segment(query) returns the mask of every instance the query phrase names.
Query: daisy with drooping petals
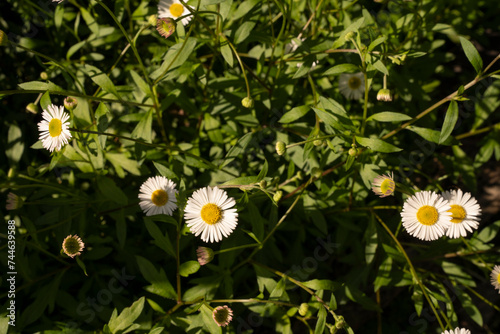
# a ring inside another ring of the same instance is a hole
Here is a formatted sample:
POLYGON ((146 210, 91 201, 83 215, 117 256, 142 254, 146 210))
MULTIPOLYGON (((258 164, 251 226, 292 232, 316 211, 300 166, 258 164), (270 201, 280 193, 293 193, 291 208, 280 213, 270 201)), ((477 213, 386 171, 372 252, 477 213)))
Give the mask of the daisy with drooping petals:
POLYGON ((451 215, 449 211, 451 208, 447 201, 441 196, 431 191, 422 191, 417 193, 413 196, 407 199, 403 206, 403 210, 401 214, 404 227, 410 235, 414 236, 422 240, 435 240, 444 235, 451 223, 451 215))
POLYGON ((474 197, 472 197, 470 193, 464 193, 460 190, 453 190, 444 192, 442 195, 449 203, 451 207, 449 211, 452 216, 451 222, 452 224, 446 232, 446 235, 451 238, 459 238, 467 235, 467 231, 471 232, 478 228, 479 222, 478 216, 482 213, 479 205, 474 197))
POLYGON ((23 204, 23 200, 17 195, 11 192, 9 192, 7 197, 6 206, 6 210, 15 210, 21 208, 23 204))
POLYGON ((363 73, 359 72, 354 74, 342 73, 339 78, 339 90, 346 98, 350 99, 357 100, 363 97, 364 93, 365 86, 363 73))
POLYGON ((236 209, 230 209, 236 204, 234 198, 228 197, 227 192, 216 187, 205 187, 194 192, 192 196, 188 199, 184 216, 187 225, 195 236, 201 235, 201 239, 206 242, 217 242, 222 240, 222 236, 227 237, 230 235, 237 225, 238 214, 236 209))
POLYGON ((200 265, 202 266, 207 264, 213 260, 214 256, 214 252, 211 248, 205 247, 201 247, 201 246, 197 248, 197 259, 200 265))
POLYGON ((444 331, 444 332, 440 334, 471 334, 470 330, 462 328, 458 328, 458 327, 454 330, 444 331))
POLYGON ((213 318, 216 323, 219 327, 223 327, 228 325, 232 319, 233 311, 226 305, 222 306, 215 307, 212 313, 213 318))
POLYGON ((161 214, 172 215, 172 212, 177 208, 176 189, 176 184, 172 181, 163 176, 149 177, 141 186, 140 189, 139 199, 141 199, 139 204, 141 208, 146 214, 146 216, 161 214))
POLYGON ((395 189, 396 184, 395 183, 393 177, 394 179, 393 173, 389 173, 386 175, 380 175, 375 178, 372 184, 372 190, 374 193, 382 198, 393 194, 395 189))
POLYGON ((65 254, 72 258, 81 255, 81 251, 83 250, 85 246, 82 240, 79 236, 75 234, 74 236, 70 235, 66 237, 63 241, 62 245, 62 249, 65 254))
MULTIPOLYGON (((182 16, 190 14, 190 11, 178 0, 160 0, 158 7, 158 18, 171 18, 175 20, 182 16)), ((192 15, 184 17, 181 21, 182 25, 185 26, 189 23, 192 18, 192 15)), ((190 8, 195 9, 191 5, 190 8)))
POLYGON ((494 288, 499 290, 499 294, 500 292, 500 265, 496 265, 493 269, 490 275, 491 280, 491 284, 495 287, 494 288))
POLYGON ((63 106, 59 107, 52 104, 42 113, 43 120, 38 123, 38 128, 40 132, 40 137, 38 138, 42 141, 43 147, 47 149, 51 152, 60 150, 63 145, 68 144, 68 140, 71 138, 71 134, 69 130, 69 115, 65 112, 63 106))

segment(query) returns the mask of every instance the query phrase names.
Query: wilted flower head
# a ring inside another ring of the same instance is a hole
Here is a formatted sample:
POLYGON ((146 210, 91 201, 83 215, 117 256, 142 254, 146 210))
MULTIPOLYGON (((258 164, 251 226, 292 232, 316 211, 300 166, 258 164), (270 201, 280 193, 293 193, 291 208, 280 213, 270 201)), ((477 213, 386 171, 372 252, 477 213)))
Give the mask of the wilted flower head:
POLYGON ((386 175, 380 175, 375 178, 372 184, 372 190, 374 193, 382 198, 393 194, 395 189, 395 183, 393 179, 393 173, 389 173, 386 175))
POLYGON ((211 248, 205 247, 201 247, 201 246, 197 248, 197 255, 199 264, 202 265, 202 266, 207 264, 213 260, 214 256, 214 252, 211 248))
POLYGON ((223 327, 228 325, 232 319, 233 311, 226 305, 222 306, 215 307, 212 314, 214 320, 219 326, 223 327))
POLYGON ((380 89, 377 94, 377 100, 380 101, 384 101, 388 102, 392 101, 392 97, 391 92, 389 89, 380 89))
POLYGON ((8 210, 13 210, 21 208, 23 204, 23 200, 17 195, 11 192, 10 191, 7 197, 6 206, 7 211, 8 210))
POLYGON ((158 18, 157 21, 157 30, 159 34, 166 38, 167 38, 175 32, 175 22, 170 18, 158 18))
POLYGON ((81 251, 83 250, 85 246, 83 242, 80 237, 79 237, 75 234, 74 236, 70 235, 65 238, 62 244, 62 249, 65 254, 72 258, 81 255, 81 251))

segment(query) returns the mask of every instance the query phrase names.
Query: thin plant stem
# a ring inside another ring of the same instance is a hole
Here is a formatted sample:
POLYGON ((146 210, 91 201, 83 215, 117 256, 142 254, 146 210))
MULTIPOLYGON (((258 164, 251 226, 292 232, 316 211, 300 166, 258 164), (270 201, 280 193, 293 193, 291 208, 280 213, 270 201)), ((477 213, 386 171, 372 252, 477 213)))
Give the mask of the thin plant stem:
POLYGON ((233 53, 237 59, 240 66, 245 81, 247 93, 247 97, 250 98, 251 96, 251 92, 248 80, 246 73, 244 64, 239 56, 237 51, 234 46, 229 40, 223 33, 218 34, 227 42, 233 53))

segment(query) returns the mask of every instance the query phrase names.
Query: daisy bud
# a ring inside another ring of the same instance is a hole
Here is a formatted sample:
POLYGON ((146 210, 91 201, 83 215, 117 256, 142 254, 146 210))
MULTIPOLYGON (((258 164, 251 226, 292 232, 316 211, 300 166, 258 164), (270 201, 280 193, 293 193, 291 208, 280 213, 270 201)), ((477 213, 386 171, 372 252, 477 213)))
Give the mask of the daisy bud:
POLYGON ((316 140, 312 143, 316 146, 321 146, 323 144, 323 140, 317 139, 319 140, 316 140))
POLYGON ((8 193, 6 204, 6 210, 14 210, 18 209, 22 207, 24 202, 23 201, 19 196, 11 192, 8 193))
POLYGON ((0 30, 0 46, 7 46, 9 43, 8 37, 3 30, 0 30))
POLYGON ((259 184, 260 188, 263 189, 267 188, 267 181, 265 180, 261 180, 259 184))
POLYGON ((343 317, 342 316, 338 316, 338 318, 336 322, 335 323, 335 327, 338 329, 340 329, 344 327, 345 325, 345 321, 343 317))
POLYGON ((311 175, 315 178, 320 178, 322 175, 322 170, 320 168, 316 167, 314 167, 311 172, 311 175))
POLYGON ((304 173, 302 171, 298 171, 295 177, 297 178, 295 179, 302 180, 304 177, 304 173))
POLYGON ((29 103, 26 107, 26 111, 31 113, 36 114, 38 113, 38 107, 37 105, 33 103, 29 103))
POLYGON ((165 38, 167 38, 175 32, 175 23, 173 19, 169 18, 158 18, 157 20, 156 27, 157 25, 157 30, 161 36, 162 35, 165 38))
POLYGON ((66 97, 64 100, 64 104, 65 108, 71 111, 77 106, 78 102, 75 98, 71 97, 66 97))
POLYGON ((351 147, 348 152, 349 155, 353 157, 356 157, 358 153, 357 149, 355 147, 351 147))
POLYGON ((62 251, 67 255, 72 258, 81 255, 81 251, 83 250, 85 246, 83 242, 80 237, 79 237, 75 234, 74 236, 70 235, 65 238, 62 244, 62 251))
POLYGON ((157 23, 157 15, 155 14, 148 16, 148 23, 153 26, 155 26, 157 23))
POLYGON ((299 313, 301 316, 305 316, 307 314, 309 306, 307 303, 302 303, 299 308, 299 313))
POLYGON ((281 156, 282 155, 287 151, 286 146, 284 142, 280 141, 279 140, 276 144, 276 148, 277 154, 281 156))
POLYGON ((254 102, 252 98, 248 97, 244 97, 246 98, 243 98, 241 102, 243 106, 243 107, 248 108, 252 108, 254 106, 254 102))
POLYGON ((45 72, 41 72, 40 74, 40 78, 43 80, 48 80, 48 74, 45 72))
POLYGON ((352 32, 348 32, 345 36, 345 40, 348 41, 349 41, 355 37, 355 33, 351 31, 352 32))
POLYGON ((282 198, 283 192, 280 190, 276 191, 276 192, 273 197, 273 200, 276 202, 280 202, 278 201, 282 198))
POLYGON ((205 265, 212 261, 214 257, 214 252, 211 248, 205 247, 201 247, 201 246, 197 248, 197 259, 198 261, 201 266, 205 265))
POLYGON ((383 101, 388 102, 392 101, 392 97, 391 92, 389 89, 380 89, 377 94, 377 100, 379 101, 383 101))
POLYGON ((222 306, 219 306, 213 309, 212 316, 215 322, 218 326, 223 327, 227 326, 231 321, 232 319, 233 311, 226 305, 222 306))

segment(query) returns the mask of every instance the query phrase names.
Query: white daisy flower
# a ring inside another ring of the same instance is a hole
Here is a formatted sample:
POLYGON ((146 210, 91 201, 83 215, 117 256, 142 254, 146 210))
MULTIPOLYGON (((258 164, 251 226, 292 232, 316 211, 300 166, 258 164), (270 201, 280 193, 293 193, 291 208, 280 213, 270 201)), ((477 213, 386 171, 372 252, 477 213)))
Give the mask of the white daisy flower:
POLYGON ((43 120, 38 123, 38 128, 40 132, 40 136, 39 138, 42 142, 44 148, 48 149, 51 152, 60 150, 63 145, 68 144, 68 139, 72 138, 69 129, 69 115, 65 112, 63 106, 59 107, 52 104, 48 106, 48 112, 46 109, 42 114, 43 120))
POLYGON ((442 332, 441 334, 471 334, 470 330, 462 328, 458 328, 458 326, 455 330, 451 330, 442 332))
MULTIPOLYGON (((158 18, 171 18, 175 20, 182 16, 187 15, 191 13, 179 0, 160 0, 158 7, 158 18)), ((185 27, 189 23, 192 18, 192 15, 182 18, 181 22, 185 27)), ((195 7, 188 6, 193 9, 195 7)))
POLYGON ((491 284, 495 287, 494 288, 499 290, 499 294, 500 292, 500 265, 496 265, 490 275, 491 280, 491 284))
POLYGON ((222 236, 228 237, 236 227, 238 215, 235 209, 230 209, 236 204, 234 198, 228 197, 227 192, 218 188, 205 187, 194 192, 192 196, 188 199, 184 216, 187 225, 195 236, 201 235, 201 239, 206 242, 217 242, 222 240, 222 236))
POLYGON ((472 232, 479 227, 479 220, 478 216, 482 213, 479 205, 474 197, 472 197, 470 193, 464 193, 460 190, 453 190, 444 192, 442 195, 449 203, 451 207, 449 211, 452 216, 451 222, 452 224, 446 232, 446 235, 451 238, 456 238, 467 236, 467 231, 472 232))
POLYGON ((139 198, 141 200, 139 204, 141 208, 146 214, 146 216, 161 214, 172 215, 172 212, 177 208, 176 189, 176 184, 172 181, 162 176, 149 177, 142 185, 141 184, 139 198))
POLYGON ((431 191, 420 191, 405 201, 401 214, 404 227, 410 235, 414 236, 422 240, 435 240, 444 235, 451 223, 451 215, 449 211, 451 208, 447 201, 441 196, 431 191))
POLYGON ((339 78, 339 90, 345 97, 349 99, 358 100, 363 97, 365 88, 364 77, 363 73, 359 72, 354 74, 342 73, 339 78))
POLYGON ((63 252, 70 257, 73 258, 76 256, 79 256, 85 247, 85 245, 82 240, 79 236, 75 234, 76 235, 69 235, 63 240, 62 247, 63 252))
POLYGON ((394 181, 394 177, 392 172, 385 175, 379 175, 376 177, 372 183, 372 190, 374 193, 382 198, 393 194, 395 190, 396 185, 394 181))

